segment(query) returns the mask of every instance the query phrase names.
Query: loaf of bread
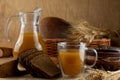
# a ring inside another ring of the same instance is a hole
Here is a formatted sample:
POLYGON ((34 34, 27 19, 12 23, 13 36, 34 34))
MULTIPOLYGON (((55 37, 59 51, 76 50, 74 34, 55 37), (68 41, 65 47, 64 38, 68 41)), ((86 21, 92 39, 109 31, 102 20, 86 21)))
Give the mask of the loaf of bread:
POLYGON ((47 78, 51 78, 59 76, 59 74, 62 72, 60 70, 56 65, 51 59, 49 56, 50 55, 45 54, 41 51, 39 51, 35 49, 30 49, 28 50, 27 50, 23 52, 20 54, 18 59, 20 60, 18 60, 22 65, 22 66, 26 68, 26 69, 32 76, 37 77, 47 78))
POLYGON ((63 19, 62 18, 54 17, 46 17, 42 19, 40 23, 40 30, 41 34, 44 39, 48 39, 61 38, 68 38, 67 34, 67 30, 71 27, 71 24, 63 19))

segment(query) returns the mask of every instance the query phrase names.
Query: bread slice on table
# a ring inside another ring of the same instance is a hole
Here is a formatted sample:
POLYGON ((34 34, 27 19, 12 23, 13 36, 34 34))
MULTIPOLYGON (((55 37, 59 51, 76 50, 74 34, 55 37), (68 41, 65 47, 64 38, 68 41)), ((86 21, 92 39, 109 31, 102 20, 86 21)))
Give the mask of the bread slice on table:
POLYGON ((18 58, 19 62, 23 65, 25 65, 25 63, 24 59, 35 52, 39 51, 38 50, 34 48, 30 49, 26 50, 28 51, 24 51, 20 53, 18 58))
POLYGON ((36 73, 39 77, 39 73, 42 73, 44 77, 48 78, 52 78, 58 76, 60 74, 60 70, 53 62, 48 55, 44 54, 41 54, 35 57, 31 60, 31 65, 34 70, 35 72, 36 70, 36 73))
POLYGON ((31 49, 27 50, 21 53, 18 59, 20 60, 18 60, 23 66, 24 67, 25 67, 28 72, 33 76, 35 77, 50 78, 57 77, 57 74, 58 76, 61 72, 59 68, 57 66, 52 60, 49 56, 49 55, 43 53, 43 51, 39 51, 35 49, 31 49))

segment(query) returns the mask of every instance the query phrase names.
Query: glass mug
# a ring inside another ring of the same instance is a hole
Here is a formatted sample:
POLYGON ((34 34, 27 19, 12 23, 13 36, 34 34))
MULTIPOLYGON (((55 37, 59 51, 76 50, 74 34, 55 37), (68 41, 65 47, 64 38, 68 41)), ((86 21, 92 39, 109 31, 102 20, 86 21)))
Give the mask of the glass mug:
POLYGON ((62 77, 66 78, 70 78, 80 76, 81 72, 82 74, 85 68, 93 67, 96 63, 98 57, 97 52, 95 49, 89 48, 86 47, 85 43, 81 42, 59 42, 57 48, 58 46, 58 51, 59 55, 58 53, 59 65, 62 73, 62 77), (95 60, 93 64, 91 65, 87 65, 85 64, 86 54, 86 50, 90 50, 94 51, 96 58, 95 56, 95 60))

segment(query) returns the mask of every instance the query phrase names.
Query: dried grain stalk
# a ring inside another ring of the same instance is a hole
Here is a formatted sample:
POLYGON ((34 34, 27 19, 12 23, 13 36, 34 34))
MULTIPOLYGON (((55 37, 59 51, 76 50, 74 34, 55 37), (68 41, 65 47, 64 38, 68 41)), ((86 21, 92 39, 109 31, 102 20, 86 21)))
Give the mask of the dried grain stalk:
POLYGON ((88 43, 88 44, 91 43, 95 37, 98 37, 98 36, 100 37, 100 36, 102 36, 108 33, 105 32, 105 29, 102 29, 102 28, 97 28, 97 27, 92 26, 87 21, 81 21, 77 24, 76 25, 74 24, 74 25, 72 25, 72 27, 69 29, 69 32, 71 32, 71 35, 70 34, 71 38, 72 38, 78 41, 82 41, 88 43), (71 35, 72 35, 72 36, 71 35))
POLYGON ((99 38, 107 38, 111 39, 115 41, 114 39, 118 38, 116 39, 120 40, 120 28, 119 27, 114 29, 113 31, 113 29, 109 29, 106 27, 103 28, 92 26, 86 21, 83 20, 78 23, 76 24, 73 24, 69 30, 66 32, 69 32, 69 35, 67 35, 71 38, 76 39, 74 40, 79 41, 86 42, 88 46, 94 39, 99 38))

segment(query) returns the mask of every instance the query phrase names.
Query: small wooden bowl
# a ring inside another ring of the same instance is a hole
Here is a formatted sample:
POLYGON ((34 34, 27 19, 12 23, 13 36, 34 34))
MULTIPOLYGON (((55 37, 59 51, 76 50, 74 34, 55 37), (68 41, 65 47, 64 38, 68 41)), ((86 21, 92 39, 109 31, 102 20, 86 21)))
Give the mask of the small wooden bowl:
MULTIPOLYGON (((99 68, 107 70, 114 71, 120 69, 120 49, 114 47, 113 49, 113 47, 109 47, 109 48, 98 50, 97 49, 98 55, 98 59, 95 66, 93 67, 95 68, 99 68)), ((87 52, 87 56, 86 63, 88 64, 92 64, 94 62, 95 58, 93 54, 91 54, 93 53, 89 51, 87 52)))

